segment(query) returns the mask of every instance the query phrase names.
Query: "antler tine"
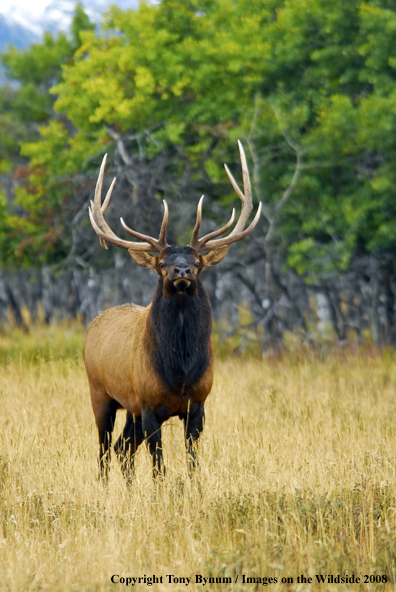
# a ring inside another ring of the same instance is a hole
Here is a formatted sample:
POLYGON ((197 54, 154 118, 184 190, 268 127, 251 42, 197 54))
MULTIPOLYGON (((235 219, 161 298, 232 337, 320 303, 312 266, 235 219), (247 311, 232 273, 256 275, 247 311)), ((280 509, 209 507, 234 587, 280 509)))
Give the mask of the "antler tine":
POLYGON ((200 239, 198 237, 202 219, 202 208, 204 197, 204 195, 202 195, 198 204, 197 211, 196 223, 193 231, 192 238, 190 242, 190 246, 198 251, 203 250, 204 246, 209 240, 214 238, 222 234, 231 227, 234 221, 235 213, 235 209, 233 209, 231 217, 227 224, 221 228, 206 235, 200 239))
POLYGON ((115 176, 111 184, 107 193, 104 201, 101 207, 101 210, 102 214, 105 212, 108 206, 116 181, 116 177, 115 176))
MULTIPOLYGON (((105 167, 107 158, 105 154, 101 165, 95 190, 94 200, 90 202, 89 215, 92 226, 99 237, 101 246, 107 250, 106 241, 114 245, 128 250, 147 251, 153 250, 161 251, 163 247, 153 238, 128 230, 138 238, 142 238, 145 242, 138 243, 121 239, 113 232, 105 220, 103 214, 106 210, 109 203, 116 180, 114 177, 103 204, 101 204, 101 197, 105 167)), ((168 216, 166 207, 166 217, 164 213, 164 220, 168 216)), ((163 225, 160 232, 163 233, 163 225)))
POLYGON ((197 247, 193 245, 198 245, 199 241, 198 236, 202 220, 202 208, 204 197, 204 195, 202 195, 199 201, 197 208, 196 223, 192 234, 192 238, 189 245, 195 248, 197 247))
POLYGON ((105 240, 108 238, 116 241, 121 240, 115 235, 106 222, 102 214, 106 210, 111 197, 116 180, 114 179, 108 191, 103 205, 101 205, 101 195, 103 182, 104 172, 107 157, 107 153, 103 159, 95 190, 94 201, 91 201, 91 208, 89 208, 89 215, 92 224, 99 237, 102 248, 107 250, 107 246, 105 240), (94 219, 95 224, 92 223, 94 219), (100 235, 98 232, 99 229, 100 235))
POLYGON ((221 228, 206 235, 200 239, 198 239, 194 244, 192 240, 189 245, 198 251, 205 250, 209 247, 206 246, 209 241, 222 234, 231 227, 234 221, 235 217, 235 208, 233 208, 231 216, 229 221, 221 228))
MULTIPOLYGON (((91 200, 92 213, 90 209, 90 218, 92 223, 92 218, 96 212, 97 214, 96 227, 99 227, 102 231, 111 235, 114 235, 101 214, 107 209, 115 183, 115 178, 113 181, 108 191, 103 205, 101 205, 101 198, 104 173, 107 157, 105 153, 101 166, 95 189, 94 199, 93 203, 91 200)), ((103 237, 100 235, 100 243, 102 247, 107 250, 107 246, 103 237)))
POLYGON ((224 164, 224 168, 235 191, 242 201, 242 202, 246 199, 244 195, 240 189, 232 174, 227 165, 228 164, 224 164))
MULTIPOLYGON (((133 230, 127 226, 122 217, 120 219, 122 225, 125 230, 130 234, 142 240, 146 241, 151 244, 154 249, 160 252, 164 248, 169 246, 166 241, 166 231, 168 219, 168 207, 164 199, 164 214, 160 232, 158 240, 153 238, 148 235, 143 234, 133 230)), ((134 243, 137 244, 142 244, 140 243, 134 243)))
MULTIPOLYGON (((116 180, 116 178, 114 178, 112 182, 106 195, 106 197, 103 203, 100 207, 100 212, 103 214, 106 210, 111 197, 112 193, 116 180)), ((107 250, 107 246, 104 238, 103 237, 99 237, 100 243, 102 247, 103 248, 107 250)), ((111 233, 111 230, 108 226, 108 229, 111 233)), ((99 198, 99 204, 100 202, 100 196, 99 198)), ((103 222, 106 224, 104 220, 103 218, 103 222)), ((96 191, 95 193, 95 198, 96 196, 96 191)))
POLYGON ((262 204, 260 201, 258 209, 254 218, 248 228, 242 231, 237 234, 231 233, 226 237, 222 239, 208 241, 204 247, 205 250, 213 250, 225 245, 229 245, 242 239, 246 237, 256 226, 259 220, 261 213, 262 208, 262 204))
MULTIPOLYGON (((94 203, 98 206, 97 207, 101 208, 101 199, 102 189, 104 174, 107 158, 107 153, 106 153, 103 158, 100 169, 95 189, 94 199, 94 203)), ((107 200, 107 195, 106 198, 107 200)))
POLYGON ((242 144, 240 140, 238 140, 242 170, 244 187, 245 195, 245 199, 252 204, 252 194, 249 174, 246 157, 244 149, 242 144))
POLYGON ((159 236, 159 243, 168 246, 167 244, 166 237, 166 233, 169 215, 169 212, 167 203, 164 199, 163 201, 164 207, 164 213, 160 231, 159 236))
POLYGON ((209 234, 198 240, 198 234, 201 222, 202 212, 202 197, 199 203, 197 213, 197 221, 193 233, 190 245, 198 251, 205 250, 212 250, 222 246, 231 244, 242 239, 254 229, 257 224, 260 217, 262 204, 260 203, 255 217, 249 227, 244 230, 250 214, 253 208, 251 187, 246 157, 242 143, 238 140, 239 149, 242 169, 244 189, 244 193, 242 192, 226 164, 224 165, 226 172, 233 187, 242 202, 242 206, 240 215, 235 227, 229 235, 221 239, 213 240, 216 236, 224 233, 233 223, 235 210, 234 209, 230 220, 224 227, 219 230, 209 234))
MULTIPOLYGON (((148 236, 133 230, 127 226, 122 217, 120 217, 120 220, 123 227, 128 233, 143 241, 145 240, 150 243, 151 247, 157 250, 157 241, 154 239, 148 236)), ((137 244, 143 244, 141 243, 134 243, 137 244)))
POLYGON ((247 163, 246 157, 242 143, 238 140, 239 149, 241 162, 244 188, 244 194, 240 189, 234 178, 226 165, 225 166, 227 174, 235 190, 242 202, 241 214, 237 223, 231 234, 237 234, 243 230, 246 224, 250 214, 253 208, 251 187, 247 163))
MULTIPOLYGON (((89 208, 89 215, 91 223, 95 231, 99 237, 101 245, 104 249, 107 249, 106 241, 119 247, 127 249, 131 248, 130 246, 131 242, 120 239, 113 233, 110 235, 102 230, 99 225, 93 209, 89 208)), ((139 243, 139 245, 143 245, 143 250, 147 250, 151 249, 151 246, 147 244, 148 249, 145 247, 145 243, 139 243)), ((91 200, 91 206, 95 205, 91 200)))

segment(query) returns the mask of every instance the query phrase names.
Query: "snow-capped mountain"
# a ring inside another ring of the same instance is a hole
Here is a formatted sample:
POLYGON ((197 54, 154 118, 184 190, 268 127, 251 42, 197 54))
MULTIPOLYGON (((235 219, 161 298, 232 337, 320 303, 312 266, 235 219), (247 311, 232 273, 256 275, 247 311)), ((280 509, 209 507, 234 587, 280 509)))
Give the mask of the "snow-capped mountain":
MULTIPOLYGON (((0 0, 0 51, 4 51, 8 43, 20 48, 25 47, 31 43, 39 40, 45 31, 67 31, 76 6, 76 0, 0 0)), ((112 4, 116 4, 124 9, 136 8, 139 0, 79 0, 93 22, 99 22, 103 13, 112 4)))

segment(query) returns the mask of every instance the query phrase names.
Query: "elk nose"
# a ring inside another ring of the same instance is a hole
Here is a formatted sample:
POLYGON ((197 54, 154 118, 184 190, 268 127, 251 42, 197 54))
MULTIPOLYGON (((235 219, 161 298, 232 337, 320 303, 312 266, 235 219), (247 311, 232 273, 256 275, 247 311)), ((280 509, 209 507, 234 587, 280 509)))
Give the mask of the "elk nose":
POLYGON ((178 265, 180 266, 175 266, 174 271, 179 277, 183 277, 189 274, 189 268, 188 266, 178 265))

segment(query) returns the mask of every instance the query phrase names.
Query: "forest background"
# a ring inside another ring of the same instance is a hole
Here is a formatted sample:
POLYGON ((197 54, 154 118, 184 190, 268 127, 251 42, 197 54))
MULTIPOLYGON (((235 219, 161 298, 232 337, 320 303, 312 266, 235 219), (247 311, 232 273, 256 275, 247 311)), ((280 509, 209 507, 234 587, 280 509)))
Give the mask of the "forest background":
POLYGON ((162 216, 162 198, 170 204, 169 243, 188 244, 199 197, 205 193, 204 232, 223 225, 238 200, 223 170, 225 162, 240 179, 240 165, 236 139, 241 139, 246 149, 256 201, 262 201, 264 215, 252 236, 232 248, 226 260, 204 277, 217 321, 216 337, 234 352, 254 351, 278 354, 293 343, 311 344, 359 342, 396 345, 395 295, 396 205, 396 1, 291 0, 165 0, 154 6, 143 2, 135 12, 112 7, 98 28, 78 5, 68 34, 46 34, 42 42, 21 51, 11 47, 0 57, 3 69, 0 90, 0 311, 3 323, 15 322, 25 329, 31 321, 81 317, 86 323, 107 306, 127 301, 148 304, 156 278, 130 261, 128 254, 111 247, 103 252, 89 222, 87 210, 103 155, 109 153, 105 184, 118 177, 107 219, 116 233, 121 235, 120 215, 134 229, 156 236, 162 216))

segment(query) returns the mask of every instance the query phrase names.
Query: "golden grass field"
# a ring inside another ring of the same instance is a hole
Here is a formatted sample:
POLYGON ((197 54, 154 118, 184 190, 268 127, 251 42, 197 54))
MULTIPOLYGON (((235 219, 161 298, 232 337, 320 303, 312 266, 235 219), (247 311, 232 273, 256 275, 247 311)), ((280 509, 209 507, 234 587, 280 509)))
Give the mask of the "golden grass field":
MULTIPOLYGON (((198 590, 352 590, 390 590, 396 588, 396 354, 329 355, 324 361, 300 354, 298 360, 274 363, 233 359, 217 362, 215 384, 206 406, 206 424, 200 447, 200 468, 191 482, 187 475, 182 423, 175 419, 162 428, 167 476, 161 486, 153 486, 149 455, 143 446, 138 453, 134 487, 128 491, 114 457, 108 489, 97 481, 97 436, 82 359, 83 329, 54 327, 34 330, 29 336, 16 332, 0 336, 0 386, 1 408, 0 453, 0 591, 79 591, 132 590, 132 585, 110 582, 125 577, 162 576, 163 581, 151 587, 142 582, 134 588, 163 591, 198 590), (361 577, 361 584, 327 583, 327 575, 361 577), (225 583, 196 583, 196 576, 221 579, 225 583), (192 579, 188 586, 181 581, 168 583, 168 576, 192 579), (313 577, 312 583, 300 584, 297 577, 313 577), (326 583, 316 583, 317 574, 326 575, 326 583), (265 587, 263 578, 277 578, 265 587)), ((125 416, 120 411, 115 434, 119 433, 125 416)))

